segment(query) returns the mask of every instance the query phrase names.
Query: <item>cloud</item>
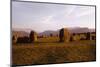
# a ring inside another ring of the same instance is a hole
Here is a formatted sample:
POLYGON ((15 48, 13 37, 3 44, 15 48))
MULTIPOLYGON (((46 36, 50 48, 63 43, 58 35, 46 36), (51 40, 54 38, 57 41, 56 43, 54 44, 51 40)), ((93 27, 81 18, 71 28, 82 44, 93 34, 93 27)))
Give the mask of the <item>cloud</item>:
POLYGON ((63 5, 53 4, 49 4, 43 3, 45 4, 40 3, 36 3, 20 2, 13 2, 12 5, 13 3, 12 8, 12 22, 13 26, 12 24, 13 27, 22 28, 29 28, 33 29, 37 31, 52 30, 56 30, 63 27, 72 27, 81 26, 95 28, 95 7, 84 6, 68 5, 63 5))
POLYGON ((41 22, 47 24, 53 23, 52 22, 53 16, 51 14, 50 16, 46 16, 41 19, 41 22))

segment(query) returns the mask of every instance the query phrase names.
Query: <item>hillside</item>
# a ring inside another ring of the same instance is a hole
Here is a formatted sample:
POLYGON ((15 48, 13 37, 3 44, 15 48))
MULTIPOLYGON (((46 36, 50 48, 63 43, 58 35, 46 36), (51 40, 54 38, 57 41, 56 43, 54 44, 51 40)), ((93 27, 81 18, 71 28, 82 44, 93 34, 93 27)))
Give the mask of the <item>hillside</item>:
MULTIPOLYGON (((70 33, 80 33, 91 32, 95 32, 95 29, 84 28, 76 27, 74 28, 69 28, 70 33)), ((16 34, 19 36, 29 36, 29 32, 32 30, 28 29, 16 29, 18 30, 14 30, 12 31, 13 35, 17 35, 16 34)), ((49 36, 50 34, 57 35, 59 34, 59 30, 54 31, 52 30, 47 30, 45 31, 37 34, 40 35, 38 36, 45 35, 49 36)))

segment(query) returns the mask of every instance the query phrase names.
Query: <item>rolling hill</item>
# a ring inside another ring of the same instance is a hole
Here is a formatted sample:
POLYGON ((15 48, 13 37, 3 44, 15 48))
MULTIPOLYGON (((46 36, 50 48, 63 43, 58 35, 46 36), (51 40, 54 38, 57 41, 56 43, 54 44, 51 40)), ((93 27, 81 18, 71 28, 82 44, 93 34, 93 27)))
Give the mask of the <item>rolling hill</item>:
MULTIPOLYGON (((74 28, 69 28, 70 33, 80 33, 91 32, 95 32, 95 29, 84 28, 76 27, 74 28)), ((14 35, 17 35, 21 37, 24 36, 29 36, 29 32, 32 30, 28 29, 17 29, 16 31, 16 29, 12 31, 13 36, 14 35)), ((54 31, 52 30, 47 30, 45 31, 37 34, 40 35, 38 36, 45 35, 49 36, 51 34, 55 35, 59 34, 59 30, 54 31)))

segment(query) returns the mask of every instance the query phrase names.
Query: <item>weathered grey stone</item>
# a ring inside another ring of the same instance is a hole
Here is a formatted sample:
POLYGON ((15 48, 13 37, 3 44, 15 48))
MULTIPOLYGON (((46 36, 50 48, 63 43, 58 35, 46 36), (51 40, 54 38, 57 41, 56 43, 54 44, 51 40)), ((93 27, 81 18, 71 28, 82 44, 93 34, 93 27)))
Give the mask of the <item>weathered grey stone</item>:
POLYGON ((30 42, 36 42, 37 40, 37 33, 33 31, 31 31, 30 34, 30 42))
POLYGON ((73 40, 76 41, 80 40, 80 36, 81 35, 77 34, 73 36, 73 40))
POLYGON ((90 32, 87 32, 86 35, 86 40, 90 40, 90 32))
POLYGON ((58 41, 63 42, 69 42, 70 40, 70 33, 67 28, 62 28, 61 30, 60 28, 59 34, 59 38, 60 40, 58 41))

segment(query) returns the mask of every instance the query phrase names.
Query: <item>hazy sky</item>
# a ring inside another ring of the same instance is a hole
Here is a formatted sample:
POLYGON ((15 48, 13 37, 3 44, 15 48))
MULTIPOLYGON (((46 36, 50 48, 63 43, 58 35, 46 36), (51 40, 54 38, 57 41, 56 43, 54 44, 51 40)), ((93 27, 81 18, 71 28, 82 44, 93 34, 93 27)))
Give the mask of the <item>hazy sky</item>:
POLYGON ((38 3, 22 2, 12 2, 12 28, 19 28, 32 29, 38 32, 42 32, 46 30, 55 30, 65 27, 82 27, 95 28, 95 7, 91 6, 92 7, 88 6, 84 6, 70 5, 66 5, 54 4, 38 3))

